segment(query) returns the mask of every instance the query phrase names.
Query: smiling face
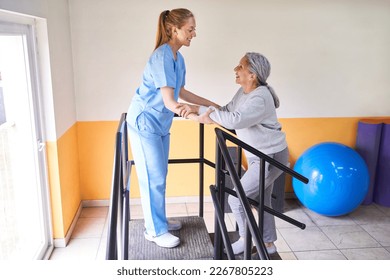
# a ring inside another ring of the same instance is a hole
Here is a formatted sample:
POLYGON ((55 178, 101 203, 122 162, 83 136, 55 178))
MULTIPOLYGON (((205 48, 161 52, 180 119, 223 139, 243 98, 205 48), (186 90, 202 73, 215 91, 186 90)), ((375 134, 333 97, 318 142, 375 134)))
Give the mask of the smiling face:
POLYGON ((245 56, 243 57, 242 57, 239 63, 234 69, 236 76, 236 83, 241 85, 243 88, 245 93, 248 93, 252 91, 257 88, 257 84, 256 75, 249 70, 249 66, 247 58, 245 56))
POLYGON ((176 39, 176 43, 183 46, 190 46, 192 38, 196 37, 196 25, 195 18, 193 17, 189 17, 185 24, 180 28, 175 28, 176 39))

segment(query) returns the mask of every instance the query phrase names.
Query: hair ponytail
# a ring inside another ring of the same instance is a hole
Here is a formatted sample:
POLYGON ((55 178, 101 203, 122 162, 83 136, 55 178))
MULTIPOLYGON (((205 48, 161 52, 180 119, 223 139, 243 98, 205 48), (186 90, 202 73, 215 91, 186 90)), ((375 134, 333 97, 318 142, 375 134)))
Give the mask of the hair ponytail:
POLYGON ((158 22, 156 38, 156 42, 155 49, 156 49, 163 44, 169 41, 170 38, 168 37, 166 28, 165 21, 168 16, 170 11, 168 10, 166 10, 161 13, 159 17, 158 22))
POLYGON ((180 29, 186 22, 187 19, 194 16, 192 12, 187 9, 181 8, 180 9, 166 10, 161 13, 158 20, 155 49, 168 42, 172 37, 172 27, 176 27, 180 29))
POLYGON ((267 83, 267 87, 271 94, 273 98, 274 102, 275 108, 279 108, 280 104, 280 101, 276 93, 273 88, 269 85, 267 83))

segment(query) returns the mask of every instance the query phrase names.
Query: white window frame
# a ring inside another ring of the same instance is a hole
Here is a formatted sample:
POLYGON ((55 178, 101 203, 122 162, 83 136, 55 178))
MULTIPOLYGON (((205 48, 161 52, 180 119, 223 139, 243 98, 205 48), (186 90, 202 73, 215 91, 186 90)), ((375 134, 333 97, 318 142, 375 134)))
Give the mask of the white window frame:
POLYGON ((40 211, 43 217, 42 229, 44 234, 44 242, 34 257, 36 259, 48 259, 53 249, 53 238, 51 218, 50 196, 48 178, 45 140, 43 130, 43 108, 40 82, 40 74, 38 64, 37 37, 36 36, 36 21, 34 18, 11 14, 9 15, 0 11, 0 34, 6 34, 25 35, 28 55, 29 70, 31 85, 31 103, 33 108, 31 117, 33 123, 36 139, 35 147, 37 151, 37 165, 39 169, 38 179, 40 188, 39 189, 40 211))

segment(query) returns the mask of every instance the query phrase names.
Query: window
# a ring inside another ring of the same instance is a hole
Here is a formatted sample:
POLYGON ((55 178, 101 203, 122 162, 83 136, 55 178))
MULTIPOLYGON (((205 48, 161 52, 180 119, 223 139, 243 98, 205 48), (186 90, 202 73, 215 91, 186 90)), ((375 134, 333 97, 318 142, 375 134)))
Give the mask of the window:
POLYGON ((21 259, 43 259, 52 246, 52 238, 50 220, 48 189, 46 170, 46 156, 41 127, 38 73, 37 60, 34 31, 34 24, 29 25, 4 22, 0 22, 0 159, 0 260, 21 259))

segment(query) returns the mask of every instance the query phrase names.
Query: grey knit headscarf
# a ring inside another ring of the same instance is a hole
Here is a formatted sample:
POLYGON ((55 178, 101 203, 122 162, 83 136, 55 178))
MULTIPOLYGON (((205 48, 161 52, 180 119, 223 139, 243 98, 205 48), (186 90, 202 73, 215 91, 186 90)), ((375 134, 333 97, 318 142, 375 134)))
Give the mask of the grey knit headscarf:
POLYGON ((275 108, 277 108, 281 105, 279 99, 274 90, 270 85, 268 85, 266 81, 270 74, 271 67, 269 62, 266 57, 259 53, 251 52, 247 52, 245 56, 247 59, 249 66, 249 71, 255 74, 257 78, 258 84, 261 86, 267 86, 274 100, 275 108))

